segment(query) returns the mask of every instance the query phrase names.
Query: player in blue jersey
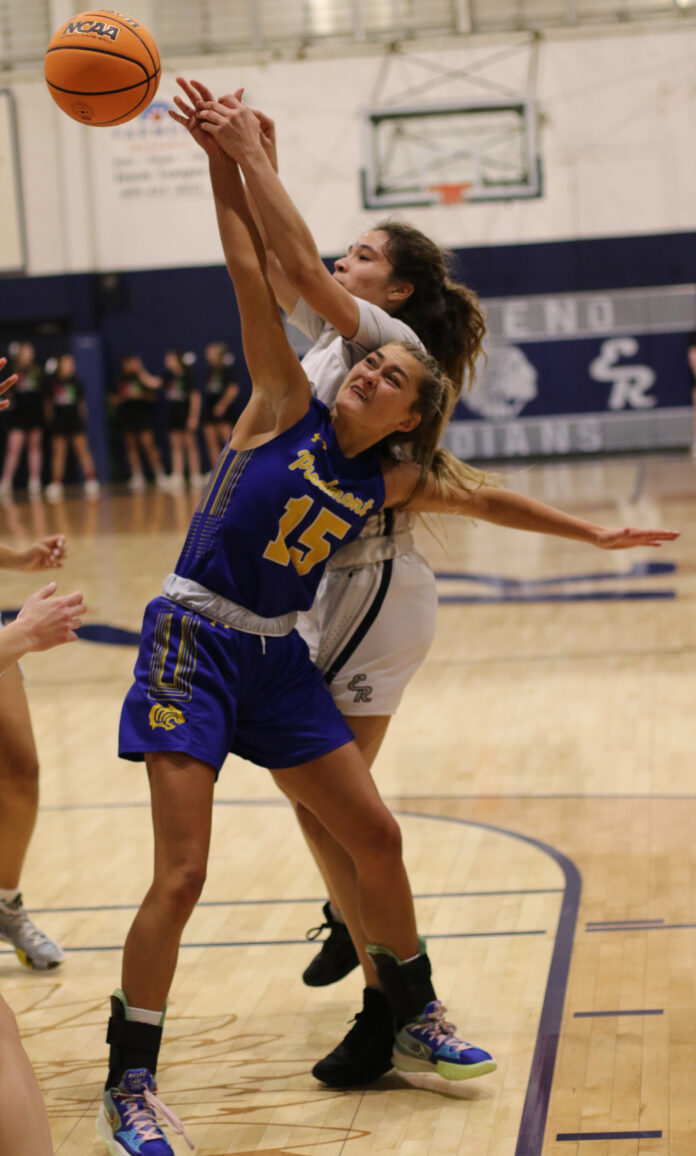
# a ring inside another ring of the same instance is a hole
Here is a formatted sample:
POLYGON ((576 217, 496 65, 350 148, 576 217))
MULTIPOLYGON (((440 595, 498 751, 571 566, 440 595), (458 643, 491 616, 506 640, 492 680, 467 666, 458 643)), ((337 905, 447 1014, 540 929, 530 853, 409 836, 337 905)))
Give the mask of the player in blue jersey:
MULTIPOLYGON (((369 350, 393 339, 418 341, 420 337, 456 383, 471 382, 485 325, 474 293, 449 279, 443 253, 426 235, 402 222, 385 221, 363 234, 334 265, 333 275, 325 268, 309 230, 278 179, 273 122, 261 112, 248 110, 231 96, 221 100, 232 113, 225 137, 205 135, 195 113, 213 98, 206 86, 178 79, 185 97, 174 98, 182 114, 175 117, 209 153, 222 146, 238 159, 265 233, 273 288, 289 319, 315 341, 302 361, 316 395, 330 406, 347 371, 369 350)), ((297 626, 369 765, 374 761, 404 688, 426 655, 434 635, 437 594, 433 572, 414 546, 412 513, 385 509, 369 519, 360 537, 331 556, 311 610, 300 615, 297 626)), ((360 962, 364 972, 363 1006, 343 1041, 313 1067, 314 1076, 332 1086, 356 1085, 375 1079, 392 1067, 393 1025, 388 1002, 378 986, 374 968, 364 948, 368 940, 359 928, 355 948, 341 913, 338 892, 350 882, 351 865, 340 854, 333 837, 306 808, 299 807, 298 817, 330 892, 323 914, 330 934, 303 974, 304 982, 316 986, 336 981, 360 962)), ((275 776, 282 790, 283 774, 275 776)))
POLYGON ((225 166, 215 183, 218 219, 240 312, 245 355, 253 391, 194 516, 174 573, 165 581, 164 594, 147 606, 134 683, 123 706, 119 741, 122 756, 146 761, 150 784, 155 844, 154 880, 126 937, 121 988, 112 998, 109 1071, 97 1128, 114 1156, 172 1156, 172 1150, 156 1122, 155 1076, 167 997, 174 973, 181 934, 203 887, 209 846, 214 783, 228 750, 277 771, 294 802, 317 816, 352 863, 355 884, 341 898, 346 914, 362 927, 396 1026, 395 1065, 403 1071, 430 1070, 454 1080, 484 1074, 496 1068, 490 1053, 458 1039, 434 993, 428 958, 416 929, 411 891, 402 858, 400 829, 378 794, 362 756, 293 625, 296 611, 310 606, 329 555, 358 535, 367 517, 384 506, 459 512, 529 529, 556 527, 558 533, 608 544, 658 543, 675 535, 665 531, 610 530, 554 513, 540 504, 484 486, 481 477, 436 447, 453 400, 453 385, 420 348, 392 343, 368 355, 349 372, 331 410, 312 397, 309 382, 287 339, 267 276, 264 249, 250 215, 236 162, 222 156, 210 163, 225 166), (410 444, 410 461, 400 461, 403 442, 410 444))

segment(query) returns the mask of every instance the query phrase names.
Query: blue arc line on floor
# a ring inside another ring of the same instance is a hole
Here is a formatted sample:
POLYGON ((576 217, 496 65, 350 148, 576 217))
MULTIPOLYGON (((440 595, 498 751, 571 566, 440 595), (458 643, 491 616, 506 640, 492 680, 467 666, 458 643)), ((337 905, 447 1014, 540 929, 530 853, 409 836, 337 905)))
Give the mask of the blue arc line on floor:
POLYGON ((582 887, 581 873, 571 859, 551 845, 515 830, 475 820, 401 809, 395 810, 396 815, 467 826, 499 834, 535 848, 553 860, 563 873, 565 883, 535 1044, 514 1156, 541 1156, 561 1028, 582 887))

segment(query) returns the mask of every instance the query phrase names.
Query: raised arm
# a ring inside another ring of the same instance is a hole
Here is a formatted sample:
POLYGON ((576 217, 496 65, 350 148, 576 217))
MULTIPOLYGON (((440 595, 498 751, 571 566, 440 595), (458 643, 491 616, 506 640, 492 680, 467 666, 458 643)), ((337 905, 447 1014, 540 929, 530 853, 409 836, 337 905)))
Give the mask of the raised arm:
POLYGON ((581 519, 548 505, 501 487, 486 485, 469 488, 451 479, 445 482, 430 473, 425 485, 416 497, 407 499, 417 482, 417 471, 410 465, 396 467, 385 475, 386 505, 398 505, 406 501, 404 508, 416 512, 426 512, 458 514, 509 528, 576 540, 607 550, 625 549, 640 546, 660 546, 663 541, 672 541, 680 536, 677 531, 606 526, 581 519))
POLYGON ((311 232, 283 186, 263 146, 260 124, 256 114, 234 97, 225 97, 226 104, 214 101, 206 103, 196 112, 202 126, 215 126, 217 142, 229 155, 237 160, 244 175, 247 188, 262 222, 271 248, 276 255, 288 280, 299 295, 321 316, 346 338, 354 337, 359 325, 358 307, 353 296, 333 278, 323 263, 311 232))
MULTIPOLYGON (((234 285, 240 314, 244 353, 252 384, 252 396, 238 427, 237 440, 280 431, 294 424, 307 410, 311 397, 309 383, 287 338, 275 298, 266 273, 265 251, 249 209, 236 162, 222 154, 209 156, 209 161, 219 229, 228 270, 234 285)), ((205 130, 216 136, 216 127, 212 124, 205 130)))
MULTIPOLYGON (((210 158, 225 152, 211 134, 203 130, 196 114, 197 108, 202 108, 203 102, 214 100, 211 91, 199 81, 188 82, 182 77, 177 77, 177 81, 185 95, 185 99, 178 95, 173 96, 179 112, 169 111, 169 115, 186 129, 194 140, 210 158)), ((266 272, 278 304, 288 313, 292 312, 300 295, 286 277, 279 261, 272 249, 259 214, 251 200, 250 208, 266 250, 267 264, 266 272)), ((277 171, 277 157, 275 137, 275 127, 272 121, 256 110, 261 134, 261 141, 274 171, 277 171)), ((221 96, 221 103, 226 104, 241 97, 243 90, 239 89, 236 94, 221 96)))

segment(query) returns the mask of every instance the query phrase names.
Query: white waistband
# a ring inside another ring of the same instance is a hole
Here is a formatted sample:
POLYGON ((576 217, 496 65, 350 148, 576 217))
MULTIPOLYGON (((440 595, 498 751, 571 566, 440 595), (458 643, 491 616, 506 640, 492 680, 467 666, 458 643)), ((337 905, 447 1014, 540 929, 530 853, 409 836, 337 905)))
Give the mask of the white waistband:
POLYGON ((396 557, 414 550, 416 545, 410 531, 381 537, 359 537, 341 548, 330 558, 327 568, 333 570, 352 568, 370 565, 396 557))
POLYGON ((221 622, 242 632, 259 635, 272 636, 283 636, 288 634, 294 629, 298 614, 294 612, 273 618, 265 618, 187 578, 171 573, 167 577, 163 583, 162 594, 171 600, 211 620, 221 622))

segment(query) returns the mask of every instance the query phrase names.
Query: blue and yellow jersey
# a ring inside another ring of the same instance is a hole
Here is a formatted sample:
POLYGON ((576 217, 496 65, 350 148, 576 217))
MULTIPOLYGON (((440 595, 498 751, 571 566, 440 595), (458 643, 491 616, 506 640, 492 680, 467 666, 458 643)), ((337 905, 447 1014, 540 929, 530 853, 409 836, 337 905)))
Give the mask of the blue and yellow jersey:
POLYGON ((379 449, 375 448, 349 459, 339 449, 327 407, 314 398, 306 415, 289 429, 263 446, 243 452, 225 448, 191 523, 175 572, 269 619, 310 606, 329 556, 359 534, 367 517, 382 507, 385 493, 379 449))

